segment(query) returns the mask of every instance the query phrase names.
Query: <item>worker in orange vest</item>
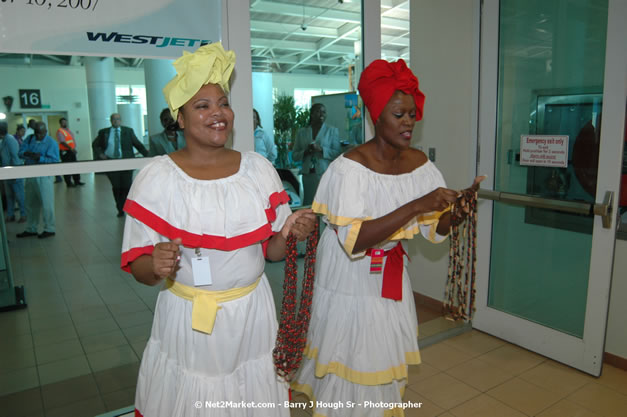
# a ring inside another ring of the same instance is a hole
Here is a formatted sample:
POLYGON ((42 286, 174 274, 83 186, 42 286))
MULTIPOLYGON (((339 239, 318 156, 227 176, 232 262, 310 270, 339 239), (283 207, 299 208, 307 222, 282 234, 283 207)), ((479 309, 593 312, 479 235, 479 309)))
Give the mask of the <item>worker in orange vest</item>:
MULTIPOLYGON (((73 162, 77 161, 76 152, 77 154, 74 134, 68 129, 68 122, 66 118, 59 119, 60 127, 57 131, 56 136, 59 147, 61 162, 73 162)), ((64 179, 68 188, 70 188, 78 185, 82 186, 86 183, 80 181, 80 174, 74 174, 72 175, 64 175, 64 179)))

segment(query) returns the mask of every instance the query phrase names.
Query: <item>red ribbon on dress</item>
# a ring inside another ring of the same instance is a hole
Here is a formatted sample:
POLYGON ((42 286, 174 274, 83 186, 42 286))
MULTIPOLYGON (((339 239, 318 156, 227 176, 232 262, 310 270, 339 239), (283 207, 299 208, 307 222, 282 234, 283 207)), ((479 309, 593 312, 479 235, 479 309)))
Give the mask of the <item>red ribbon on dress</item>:
MULTIPOLYGON (((399 241, 397 245, 393 248, 384 252, 384 256, 388 256, 386 261, 383 273, 382 292, 382 297, 395 300, 397 301, 402 300, 402 286, 403 264, 403 256, 407 256, 409 258, 400 241, 399 241)), ((373 249, 369 249, 365 252, 367 256, 371 256, 373 249)))

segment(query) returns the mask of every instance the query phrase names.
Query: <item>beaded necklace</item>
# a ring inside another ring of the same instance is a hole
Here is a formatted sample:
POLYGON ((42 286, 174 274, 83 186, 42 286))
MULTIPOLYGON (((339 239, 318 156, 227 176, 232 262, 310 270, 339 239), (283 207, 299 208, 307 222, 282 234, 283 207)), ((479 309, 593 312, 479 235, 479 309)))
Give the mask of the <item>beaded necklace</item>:
POLYGON ((273 351, 273 358, 277 374, 289 382, 293 377, 300 364, 305 346, 310 317, 313 294, 316 254, 316 250, 318 242, 318 224, 316 223, 314 230, 309 236, 307 240, 304 271, 305 275, 303 279, 300 300, 297 313, 297 288, 298 276, 296 238, 293 234, 289 234, 286 243, 285 278, 283 288, 284 293, 281 310, 279 327, 275 347, 273 351))
POLYGON ((444 307, 448 314, 455 320, 462 319, 466 321, 470 320, 475 310, 476 287, 475 283, 476 271, 476 234, 477 212, 477 193, 472 190, 465 190, 451 210, 451 225, 448 276, 445 293, 444 307))

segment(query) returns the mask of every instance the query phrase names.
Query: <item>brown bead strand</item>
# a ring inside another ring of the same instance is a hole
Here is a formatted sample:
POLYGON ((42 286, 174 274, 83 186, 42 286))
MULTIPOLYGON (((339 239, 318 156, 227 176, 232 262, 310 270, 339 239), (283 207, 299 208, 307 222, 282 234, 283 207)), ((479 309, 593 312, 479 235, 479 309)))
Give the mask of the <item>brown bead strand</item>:
POLYGON ((318 239, 318 223, 307 240, 304 271, 305 275, 302 284, 298 313, 296 309, 297 305, 297 290, 298 276, 296 238, 293 234, 289 234, 286 245, 285 276, 283 288, 284 293, 282 303, 279 327, 275 347, 273 351, 273 358, 277 374, 287 381, 291 381, 302 360, 310 319, 314 285, 316 254, 318 239))
POLYGON ((448 277, 445 293, 444 307, 450 317, 455 320, 462 319, 467 321, 471 319, 475 309, 476 287, 475 281, 476 275, 476 234, 477 212, 477 193, 471 190, 466 190, 451 210, 451 223, 448 277))

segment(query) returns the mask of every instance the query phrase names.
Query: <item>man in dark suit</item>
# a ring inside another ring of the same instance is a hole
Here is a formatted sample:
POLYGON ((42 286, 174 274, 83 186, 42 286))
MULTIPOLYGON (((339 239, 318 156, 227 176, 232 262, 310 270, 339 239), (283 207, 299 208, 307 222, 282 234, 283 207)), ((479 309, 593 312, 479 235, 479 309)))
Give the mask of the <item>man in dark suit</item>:
MULTIPOLYGON (((134 158, 134 152, 133 148, 137 149, 143 156, 148 156, 148 152, 144 146, 137 138, 132 128, 121 126, 121 117, 117 112, 110 116, 111 127, 102 129, 98 133, 92 144, 93 151, 95 159, 105 160, 109 159, 134 158)), ((108 172, 106 173, 112 185, 112 189, 118 212, 117 217, 124 217, 123 207, 127 197, 132 181, 132 175, 133 171, 126 171, 108 172)))

